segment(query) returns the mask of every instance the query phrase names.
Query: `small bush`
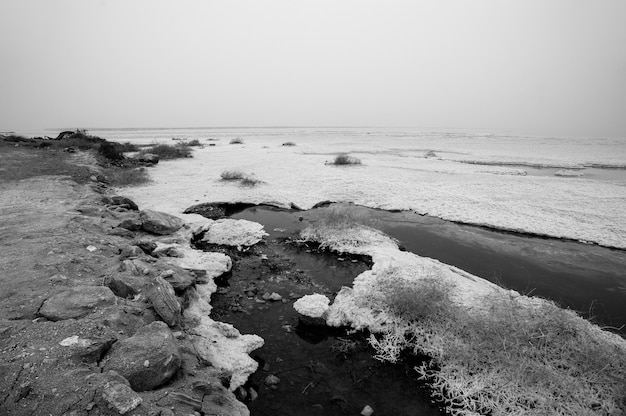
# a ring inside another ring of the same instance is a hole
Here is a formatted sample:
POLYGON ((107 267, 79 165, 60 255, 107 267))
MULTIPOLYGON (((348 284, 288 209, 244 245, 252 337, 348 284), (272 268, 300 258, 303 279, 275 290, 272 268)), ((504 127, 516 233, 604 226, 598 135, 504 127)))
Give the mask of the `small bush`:
POLYGON ((428 158, 435 158, 439 156, 432 150, 429 150, 425 153, 425 157, 428 158))
POLYGON ((230 141, 230 144, 242 144, 245 142, 241 139, 239 138, 235 138, 230 141))
POLYGON ((145 149, 140 151, 140 155, 147 154, 149 153, 158 155, 160 160, 169 159, 184 158, 191 157, 191 148, 184 144, 178 144, 174 146, 165 144, 158 144, 145 149))
POLYGON ((260 180, 250 176, 246 176, 241 182, 241 185, 244 186, 249 187, 253 187, 263 182, 263 181, 260 180))
POLYGON ((135 152, 139 150, 139 146, 135 144, 129 142, 125 142, 123 143, 117 143, 117 146, 120 152, 135 152))
POLYGON ((98 150, 98 153, 108 159, 114 161, 119 161, 124 159, 124 155, 120 149, 121 146, 119 146, 115 143, 105 141, 105 142, 101 143, 98 150))
POLYGON ((291 142, 286 142, 281 145, 283 146, 296 146, 296 144, 295 143, 290 141, 291 142))
POLYGON ((337 165, 357 165, 361 164, 361 160, 357 158, 344 153, 341 154, 337 156, 336 156, 332 164, 337 165))
POLYGON ((246 173, 245 175, 242 171, 236 170, 228 170, 223 172, 222 171, 221 178, 223 180, 230 181, 237 180, 241 180, 245 178, 246 178, 246 173))
POLYGON ((140 167, 142 168, 130 169, 118 169, 111 171, 107 173, 107 177, 109 181, 112 186, 130 186, 144 184, 150 182, 149 174, 146 168, 140 167))
POLYGON ((188 146, 197 147, 203 146, 202 145, 198 139, 193 139, 184 143, 188 146))

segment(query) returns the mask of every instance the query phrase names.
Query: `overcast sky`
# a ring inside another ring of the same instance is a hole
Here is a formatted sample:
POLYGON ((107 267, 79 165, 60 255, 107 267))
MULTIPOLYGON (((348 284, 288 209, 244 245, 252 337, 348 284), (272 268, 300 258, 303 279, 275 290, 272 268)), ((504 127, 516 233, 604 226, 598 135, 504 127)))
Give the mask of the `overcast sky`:
POLYGON ((626 0, 415 0, 399 1, 341 0, 221 0, 0 0, 0 131, 48 127, 309 126, 377 126, 475 128, 507 128, 626 137, 626 0))

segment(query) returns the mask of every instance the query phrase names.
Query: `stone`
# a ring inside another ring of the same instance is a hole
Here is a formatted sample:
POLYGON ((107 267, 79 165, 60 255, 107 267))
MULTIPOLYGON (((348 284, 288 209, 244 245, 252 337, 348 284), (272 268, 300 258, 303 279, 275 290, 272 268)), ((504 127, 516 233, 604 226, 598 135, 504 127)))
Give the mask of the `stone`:
POLYGON ((133 231, 124 228, 116 227, 107 232, 111 235, 127 238, 133 238, 135 235, 133 231))
POLYGON ((122 260, 129 258, 134 258, 142 256, 144 252, 140 247, 136 246, 126 246, 122 248, 121 249, 119 259, 122 260))
POLYGON ((269 386, 271 386, 276 385, 280 383, 280 379, 275 375, 271 374, 264 379, 264 383, 269 386))
POLYGON ((139 161, 144 163, 153 164, 157 164, 159 161, 159 156, 156 154, 148 153, 144 153, 146 154, 140 154, 135 158, 139 161))
POLYGON ((105 353, 106 353, 117 340, 116 338, 112 337, 104 338, 100 337, 88 338, 87 342, 82 345, 77 346, 76 350, 73 355, 81 361, 88 363, 96 363, 100 361, 105 353))
POLYGON ((183 220, 173 215, 151 210, 144 210, 140 212, 140 219, 142 222, 142 229, 150 233, 160 235, 166 235, 171 234, 179 230, 184 224, 183 220))
POLYGON ((136 218, 128 218, 121 221, 118 225, 118 227, 121 228, 131 231, 139 231, 142 227, 143 222, 140 219, 136 218))
POLYGON ((181 357, 177 343, 166 323, 157 321, 140 328, 132 337, 116 342, 105 359, 103 367, 105 371, 114 370, 127 379, 133 389, 138 392, 155 389, 169 380, 175 375, 181 364, 181 357), (151 364, 147 367, 143 366, 146 359, 151 364))
POLYGON ((221 245, 225 245, 237 247, 251 246, 260 242, 264 236, 268 235, 264 230, 263 225, 258 223, 246 220, 220 219, 210 224, 204 234, 202 241, 210 244, 221 245))
POLYGON ((109 276, 107 280, 107 285, 115 295, 121 298, 132 298, 141 293, 150 285, 149 278, 141 273, 137 274, 130 272, 123 273, 115 273, 109 276))
POLYGON ((171 284, 161 277, 157 276, 148 292, 148 297, 155 311, 162 319, 166 323, 170 326, 174 326, 179 323, 181 316, 181 306, 176 297, 175 292, 171 284))
POLYGON ((139 247, 144 253, 148 255, 152 255, 153 251, 157 248, 157 244, 155 242, 144 240, 140 241, 137 241, 135 245, 139 247))
POLYGON ((220 219, 226 216, 226 210, 221 206, 217 204, 213 203, 202 203, 190 207, 185 209, 184 213, 187 214, 195 213, 203 216, 206 218, 214 220, 220 219))
POLYGON ((79 286, 61 292, 56 294, 44 301, 39 311, 40 315, 52 321, 56 321, 82 317, 92 313, 95 309, 115 305, 117 301, 115 294, 108 287, 102 286, 79 286))
POLYGON ((274 301, 278 301, 282 300, 282 296, 279 294, 275 292, 274 292, 269 296, 269 300, 274 301))
POLYGON ((160 274, 160 278, 161 277, 170 284, 176 293, 180 293, 196 283, 195 276, 188 271, 181 269, 175 271, 170 269, 165 271, 160 274))
POLYGON ((114 410, 121 415, 128 413, 138 407, 142 402, 142 398, 128 386, 122 383, 114 381, 109 382, 102 388, 101 397, 108 407, 114 410))
POLYGON ((130 210, 138 210, 138 207, 136 203, 130 199, 126 197, 120 196, 112 196, 110 199, 111 202, 108 204, 121 207, 125 207, 130 210))
POLYGON ((373 408, 368 405, 366 405, 362 410, 360 414, 360 415, 365 416, 371 416, 374 412, 373 408))
POLYGON ((243 403, 239 401, 233 393, 227 390, 222 386, 216 385, 209 394, 203 395, 201 414, 208 415, 218 415, 241 416, 249 416, 250 413, 247 407, 243 403))

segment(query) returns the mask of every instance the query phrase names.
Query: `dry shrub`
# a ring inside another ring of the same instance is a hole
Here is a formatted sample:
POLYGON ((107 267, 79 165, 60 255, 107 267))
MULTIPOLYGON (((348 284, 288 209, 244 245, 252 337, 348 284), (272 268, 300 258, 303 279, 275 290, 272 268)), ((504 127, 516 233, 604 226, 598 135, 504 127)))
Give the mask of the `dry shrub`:
POLYGON ((221 174, 221 179, 227 181, 240 180, 244 179, 247 175, 241 171, 237 170, 226 170, 228 171, 223 171, 221 174))
POLYGON ((361 164, 361 160, 357 158, 344 153, 337 155, 332 163, 332 164, 337 165, 359 165, 361 164))
POLYGON ((229 141, 230 144, 242 144, 245 142, 240 138, 235 138, 229 141))
POLYGON ((242 179, 241 184, 243 186, 249 187, 253 187, 259 184, 263 183, 263 181, 251 176, 246 176, 246 177, 242 179))
POLYGON ((166 144, 156 144, 149 147, 140 151, 138 155, 149 154, 154 154, 158 155, 161 160, 192 157, 192 149, 187 145, 183 143, 180 143, 174 146, 166 144))
POLYGON ((142 168, 130 169, 117 169, 107 172, 107 177, 109 181, 112 186, 128 186, 139 185, 147 183, 151 180, 150 179, 147 169, 140 167, 142 168))
POLYGON ((509 415, 622 415, 626 408, 623 398, 626 391, 626 350, 615 335, 604 332, 575 314, 547 300, 510 295, 499 291, 479 299, 483 313, 468 313, 450 300, 451 287, 441 281, 428 277, 418 283, 389 279, 379 285, 389 312, 398 318, 386 332, 370 339, 379 359, 395 361, 403 349, 431 356, 433 360, 415 368, 420 378, 429 382, 438 398, 452 415, 509 415))

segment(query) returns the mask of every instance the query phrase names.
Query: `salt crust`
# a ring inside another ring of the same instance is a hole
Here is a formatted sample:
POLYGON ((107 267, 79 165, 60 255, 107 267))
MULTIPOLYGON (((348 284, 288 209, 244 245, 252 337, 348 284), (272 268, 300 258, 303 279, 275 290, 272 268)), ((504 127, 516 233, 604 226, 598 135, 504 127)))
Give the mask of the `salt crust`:
POLYGON ((264 236, 268 235, 264 230, 262 225, 255 222, 244 220, 221 219, 214 222, 206 227, 206 231, 202 241, 212 244, 233 246, 238 247, 251 246, 260 242, 264 236))
POLYGON ((597 150, 580 144, 578 154, 571 154, 572 142, 557 143, 548 141, 518 154, 508 150, 515 142, 504 141, 497 155, 490 140, 483 150, 469 149, 473 154, 463 152, 463 148, 474 144, 460 139, 442 158, 423 158, 424 150, 405 140, 346 144, 340 149, 329 143, 310 141, 288 149, 283 147, 263 148, 263 141, 236 148, 226 145, 194 150, 194 158, 161 163, 150 172, 153 183, 127 190, 140 206, 151 207, 176 215, 199 201, 261 203, 271 203, 285 208, 293 204, 307 210, 320 201, 344 201, 375 208, 408 210, 449 220, 509 230, 592 242, 611 247, 626 248, 626 187, 623 182, 598 181, 586 178, 565 178, 515 175, 512 168, 465 164, 450 159, 456 158, 494 163, 513 162, 537 166, 544 164, 577 167, 584 163, 607 164, 608 158, 617 162, 617 155, 589 154, 597 150), (234 169, 251 172, 265 183, 250 189, 220 180, 221 171, 234 169), (352 153, 363 160, 363 166, 337 167, 324 164, 334 151, 353 151, 353 149, 368 153, 352 153))
MULTIPOLYGON (((211 311, 210 298, 218 289, 213 279, 232 269, 232 259, 223 253, 198 251, 190 246, 189 242, 193 234, 209 229, 220 221, 209 220, 199 216, 186 217, 190 222, 173 236, 164 238, 157 242, 157 249, 174 248, 183 257, 169 257, 165 260, 184 269, 205 270, 208 283, 198 284, 190 295, 190 304, 183 314, 188 333, 198 355, 218 370, 230 377, 230 387, 232 391, 246 382, 250 374, 255 373, 258 363, 249 356, 250 352, 263 346, 264 342, 262 338, 256 335, 242 335, 236 328, 229 324, 215 321, 209 317, 211 311)), ((234 222, 222 222, 221 227, 230 230, 221 234, 221 244, 235 245, 253 241, 255 237, 264 234, 262 225, 248 221, 244 223, 234 222)))
POLYGON ((317 294, 313 294, 311 295, 306 295, 294 302, 293 307, 299 314, 313 318, 322 318, 326 314, 329 309, 329 305, 330 301, 325 295, 317 294))

